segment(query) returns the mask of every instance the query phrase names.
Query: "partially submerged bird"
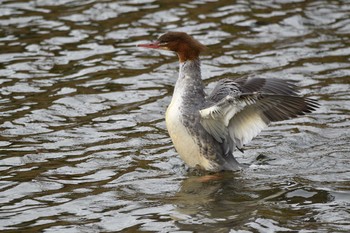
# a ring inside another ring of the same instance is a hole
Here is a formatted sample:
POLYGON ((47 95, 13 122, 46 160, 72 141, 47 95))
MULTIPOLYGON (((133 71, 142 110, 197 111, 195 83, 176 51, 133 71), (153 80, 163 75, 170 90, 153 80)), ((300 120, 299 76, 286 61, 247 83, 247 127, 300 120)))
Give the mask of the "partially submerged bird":
POLYGON ((201 76, 201 71, 199 55, 206 47, 184 32, 169 32, 159 37, 155 42, 147 44, 138 44, 139 47, 176 51, 180 62, 179 75, 175 87, 172 100, 166 112, 166 125, 170 136, 177 152, 188 166, 210 171, 233 170, 239 169, 242 165, 236 161, 232 153, 236 148, 243 152, 243 146, 250 141, 272 122, 285 120, 309 113, 318 107, 317 101, 299 96, 294 85, 289 81, 277 79, 253 78, 224 79, 219 82, 209 95, 205 94, 201 76))

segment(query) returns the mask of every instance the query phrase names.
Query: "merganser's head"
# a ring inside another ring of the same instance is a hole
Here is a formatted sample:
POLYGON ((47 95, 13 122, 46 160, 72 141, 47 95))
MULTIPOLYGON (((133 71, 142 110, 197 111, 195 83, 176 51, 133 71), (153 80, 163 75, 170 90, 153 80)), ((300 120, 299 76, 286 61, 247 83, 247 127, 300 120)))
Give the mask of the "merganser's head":
POLYGON ((160 36, 155 42, 147 44, 139 44, 138 47, 150 48, 157 49, 168 50, 176 52, 178 55, 180 62, 183 62, 187 60, 193 60, 198 58, 200 54, 206 47, 192 37, 186 33, 182 32, 169 32, 160 36))

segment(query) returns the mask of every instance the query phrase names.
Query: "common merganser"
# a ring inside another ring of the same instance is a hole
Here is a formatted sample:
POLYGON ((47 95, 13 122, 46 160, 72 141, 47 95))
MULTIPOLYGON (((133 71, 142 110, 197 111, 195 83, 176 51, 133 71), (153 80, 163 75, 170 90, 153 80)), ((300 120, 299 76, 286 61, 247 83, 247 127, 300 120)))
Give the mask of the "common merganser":
POLYGON ((169 32, 160 36, 155 42, 137 45, 140 47, 173 51, 177 53, 179 60, 179 76, 177 80, 171 102, 166 112, 166 125, 175 148, 182 159, 189 167, 210 171, 237 170, 243 167, 234 157, 232 153, 236 148, 243 152, 243 146, 250 141, 272 122, 285 120, 309 113, 318 108, 318 103, 312 99, 299 96, 295 86, 289 81, 277 79, 253 78, 221 79, 209 95, 206 95, 201 77, 201 69, 199 55, 206 47, 192 37, 183 32, 169 32))

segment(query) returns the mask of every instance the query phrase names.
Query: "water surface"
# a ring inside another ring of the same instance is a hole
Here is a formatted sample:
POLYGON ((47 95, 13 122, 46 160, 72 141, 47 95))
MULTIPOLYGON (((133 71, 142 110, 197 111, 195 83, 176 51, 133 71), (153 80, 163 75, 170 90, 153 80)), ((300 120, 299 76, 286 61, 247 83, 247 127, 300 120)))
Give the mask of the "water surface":
POLYGON ((254 0, 224 1, 200 0, 188 1, 124 0, 116 1, 40 0, 18 1, 5 0, 0 2, 0 174, 0 230, 4 232, 181 232, 350 232, 350 114, 350 4, 347 0, 289 1, 262 1, 254 0), (253 164, 250 168, 234 173, 228 172, 208 181, 206 174, 189 171, 177 155, 168 136, 164 122, 164 112, 170 101, 178 69, 177 58, 171 53, 136 48, 136 44, 152 40, 169 30, 186 31, 209 47, 202 59, 203 77, 210 88, 220 78, 248 76, 297 80, 301 93, 318 100, 322 106, 314 113, 297 119, 274 124, 263 132, 248 145, 244 154, 238 152, 234 155, 242 162, 253 164))

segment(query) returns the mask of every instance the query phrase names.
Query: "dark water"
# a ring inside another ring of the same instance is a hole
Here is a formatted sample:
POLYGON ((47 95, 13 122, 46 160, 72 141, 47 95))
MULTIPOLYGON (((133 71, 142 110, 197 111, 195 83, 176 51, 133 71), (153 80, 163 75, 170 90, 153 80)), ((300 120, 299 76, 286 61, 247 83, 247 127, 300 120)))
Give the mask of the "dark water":
POLYGON ((163 232, 350 232, 350 93, 350 2, 345 0, 292 1, 276 0, 263 1, 255 0, 225 1, 204 0, 184 1, 128 0, 121 1, 45 0, 15 1, 1 0, 0 5, 0 176, 0 229, 4 232, 132 232, 138 231, 163 232), (245 154, 235 154, 241 162, 254 163, 251 167, 241 172, 221 174, 220 178, 207 181, 207 176, 188 171, 173 149, 164 124, 164 112, 170 100, 177 73, 177 59, 172 53, 138 49, 135 44, 154 39, 160 34, 170 30, 187 31, 209 47, 202 59, 205 82, 211 86, 222 77, 254 76, 296 80, 302 93, 319 100, 322 106, 315 113, 302 118, 274 124, 248 145, 245 154))

